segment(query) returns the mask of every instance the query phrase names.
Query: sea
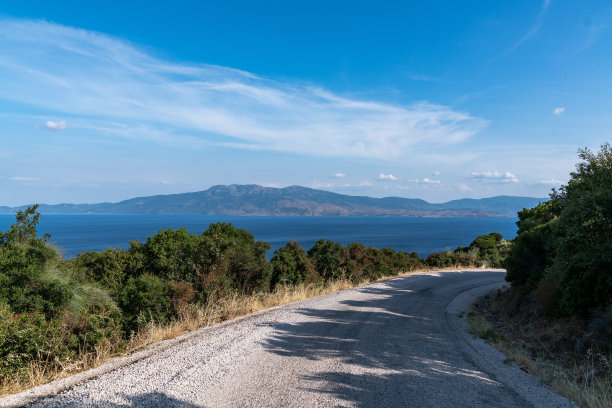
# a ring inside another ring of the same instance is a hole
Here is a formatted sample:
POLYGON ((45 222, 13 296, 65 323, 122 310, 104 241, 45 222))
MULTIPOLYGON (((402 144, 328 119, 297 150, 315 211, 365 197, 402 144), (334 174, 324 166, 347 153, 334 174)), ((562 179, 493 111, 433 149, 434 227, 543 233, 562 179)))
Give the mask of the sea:
MULTIPOLYGON (((212 223, 228 222, 253 234, 256 240, 267 242, 273 247, 268 253, 269 257, 288 241, 296 241, 307 250, 319 239, 331 240, 346 245, 354 241, 379 248, 390 247, 399 251, 416 252, 422 257, 459 246, 468 246, 476 236, 497 232, 508 240, 516 236, 516 218, 444 218, 355 216, 289 217, 255 216, 191 215, 58 214, 42 214, 37 231, 41 237, 45 233, 52 235, 50 240, 67 259, 87 250, 99 251, 110 247, 129 248, 129 241, 136 240, 145 241, 147 237, 163 229, 185 227, 189 232, 200 234, 212 223)), ((13 214, 0 214, 0 230, 7 230, 15 220, 13 214)))

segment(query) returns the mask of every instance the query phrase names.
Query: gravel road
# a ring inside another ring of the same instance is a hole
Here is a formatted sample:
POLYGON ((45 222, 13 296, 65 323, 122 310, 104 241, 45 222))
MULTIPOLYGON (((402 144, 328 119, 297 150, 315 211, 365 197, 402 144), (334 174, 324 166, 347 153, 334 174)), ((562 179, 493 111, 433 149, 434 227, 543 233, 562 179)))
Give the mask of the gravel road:
MULTIPOLYGON (((298 302, 200 331, 169 347, 158 349, 147 357, 31 403, 30 407, 159 407, 441 407, 571 407, 575 405, 542 386, 532 377, 518 369, 503 364, 503 356, 483 343, 466 334, 464 321, 457 315, 475 295, 502 285, 504 273, 500 271, 455 271, 412 275, 298 302)), ((35 391, 0 400, 0 406, 14 406, 41 392, 35 391)))

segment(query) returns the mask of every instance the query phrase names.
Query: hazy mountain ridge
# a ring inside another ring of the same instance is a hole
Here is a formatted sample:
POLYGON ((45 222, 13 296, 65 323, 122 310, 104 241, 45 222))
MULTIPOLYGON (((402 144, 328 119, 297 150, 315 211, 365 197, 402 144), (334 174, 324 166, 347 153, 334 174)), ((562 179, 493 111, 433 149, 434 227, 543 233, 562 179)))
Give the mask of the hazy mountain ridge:
MULTIPOLYGON (((352 196, 298 186, 280 188, 264 187, 257 185, 216 185, 204 191, 133 198, 115 203, 106 202, 94 204, 61 204, 53 205, 41 204, 38 209, 42 213, 102 213, 125 214, 207 214, 230 215, 280 216, 388 216, 453 217, 507 217, 516 216, 516 212, 526 207, 530 208, 547 199, 528 197, 502 196, 479 199, 461 199, 439 204, 433 204, 421 199, 394 197, 376 198, 364 196, 352 196)), ((0 212, 13 213, 28 206, 10 207, 0 207, 0 212)))

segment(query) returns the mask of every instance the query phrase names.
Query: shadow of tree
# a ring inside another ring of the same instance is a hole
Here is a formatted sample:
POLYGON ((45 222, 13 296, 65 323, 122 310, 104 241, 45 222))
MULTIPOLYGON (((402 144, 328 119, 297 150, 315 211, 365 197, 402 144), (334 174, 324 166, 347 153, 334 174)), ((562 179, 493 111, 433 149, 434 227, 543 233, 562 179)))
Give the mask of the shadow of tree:
POLYGON ((335 360, 331 365, 335 370, 305 372, 301 386, 304 390, 331 395, 351 406, 367 407, 400 406, 423 407, 494 407, 522 407, 530 405, 513 391, 497 382, 494 377, 481 371, 457 342, 454 330, 449 326, 445 308, 449 301, 465 288, 498 281, 503 272, 477 273, 448 273, 433 279, 403 279, 388 281, 381 286, 360 288, 359 300, 344 300, 327 309, 305 308, 298 311, 309 319, 296 324, 274 323, 274 335, 263 343, 267 351, 281 356, 296 357, 312 361, 335 360))
POLYGON ((125 395, 121 396, 128 402, 124 403, 117 403, 106 401, 81 401, 77 402, 73 401, 60 406, 70 408, 95 407, 115 408, 136 407, 140 407, 147 408, 151 407, 190 408, 199 408, 199 406, 169 396, 162 392, 153 392, 137 395, 125 395))

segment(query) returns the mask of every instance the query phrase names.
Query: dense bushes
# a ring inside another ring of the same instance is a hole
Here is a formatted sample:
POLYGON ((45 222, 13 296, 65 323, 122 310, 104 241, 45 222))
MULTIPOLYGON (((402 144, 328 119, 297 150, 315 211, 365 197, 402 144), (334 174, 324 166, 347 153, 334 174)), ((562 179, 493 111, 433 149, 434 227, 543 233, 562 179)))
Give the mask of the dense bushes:
POLYGON ((581 160, 567 185, 551 194, 551 200, 532 209, 527 209, 519 213, 518 234, 507 261, 508 279, 514 286, 538 289, 543 308, 550 313, 560 313, 584 315, 594 308, 606 308, 612 300, 612 148, 606 142, 596 154, 587 149, 578 150, 581 160))
POLYGON ((46 238, 37 238, 35 228, 39 218, 35 206, 17 213, 15 222, 7 232, 0 232, 0 381, 20 373, 30 362, 35 360, 50 366, 61 365, 66 359, 73 358, 80 353, 86 353, 100 344, 116 337, 115 333, 120 333, 120 312, 106 292, 94 285, 75 278, 69 268, 55 249, 46 243, 46 238))
POLYGON ((273 290, 278 284, 286 284, 293 285, 305 282, 313 283, 321 279, 311 260, 307 255, 304 249, 297 242, 289 241, 287 244, 275 252, 270 262, 272 270, 270 285, 273 290))
POLYGON ((511 246, 511 242, 502 238, 501 234, 497 233, 489 233, 491 234, 478 236, 468 247, 459 247, 452 251, 448 248, 446 252, 432 253, 426 258, 425 263, 429 266, 437 268, 460 267, 478 267, 483 266, 487 267, 500 268, 504 267, 507 255, 511 246))

